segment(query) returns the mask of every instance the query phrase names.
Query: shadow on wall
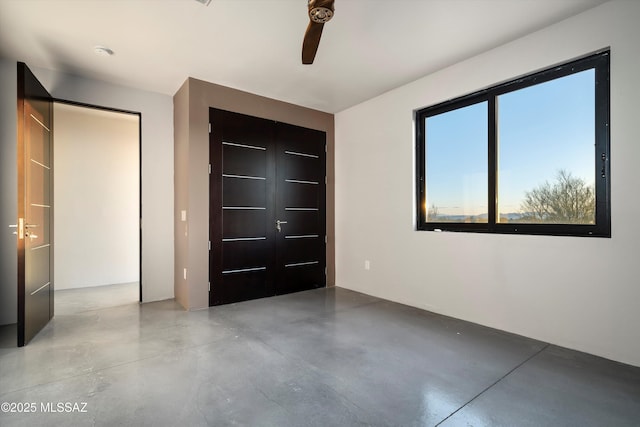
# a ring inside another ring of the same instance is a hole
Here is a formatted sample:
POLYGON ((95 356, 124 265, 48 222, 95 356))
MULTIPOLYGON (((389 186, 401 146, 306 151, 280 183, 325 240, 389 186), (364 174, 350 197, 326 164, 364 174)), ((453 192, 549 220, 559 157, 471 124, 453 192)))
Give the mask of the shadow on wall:
MULTIPOLYGON (((15 61, 0 59, 0 180, 2 187, 0 193, 0 325, 12 324, 17 322, 17 256, 16 237, 8 226, 17 222, 17 167, 16 163, 17 153, 17 111, 16 107, 17 87, 17 66, 15 61)), ((15 334, 13 345, 15 347, 15 334)))

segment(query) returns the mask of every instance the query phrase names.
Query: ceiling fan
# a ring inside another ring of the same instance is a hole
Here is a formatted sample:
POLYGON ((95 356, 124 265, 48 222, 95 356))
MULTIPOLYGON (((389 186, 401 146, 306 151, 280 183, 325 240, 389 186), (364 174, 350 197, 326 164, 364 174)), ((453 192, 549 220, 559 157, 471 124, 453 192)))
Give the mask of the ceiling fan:
POLYGON ((308 13, 310 20, 304 36, 302 50, 302 64, 312 64, 314 60, 319 44, 323 29, 325 23, 329 21, 334 15, 334 4, 335 0, 308 0, 308 13))

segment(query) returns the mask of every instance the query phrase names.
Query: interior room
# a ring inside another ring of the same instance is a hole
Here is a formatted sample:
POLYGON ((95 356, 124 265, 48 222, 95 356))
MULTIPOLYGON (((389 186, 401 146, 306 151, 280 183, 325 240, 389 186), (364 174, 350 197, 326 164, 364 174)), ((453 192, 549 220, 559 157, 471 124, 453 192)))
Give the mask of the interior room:
POLYGON ((640 209, 635 193, 640 155, 636 118, 640 3, 626 0, 424 0, 243 0, 190 0, 107 2, 99 0, 7 0, 0 2, 0 154, 2 236, 0 243, 0 425, 224 425, 635 426, 640 418, 640 265, 640 229, 634 221, 640 209), (93 192, 72 176, 58 132, 66 119, 77 128, 116 115, 133 134, 135 144, 96 153, 81 134, 66 157, 95 157, 83 173, 100 174, 111 188, 93 192), (577 215, 533 206, 565 184, 585 206, 577 215), (80 285, 134 284, 134 298, 108 297, 103 286, 80 285), (125 195, 133 203, 123 217, 111 210, 125 195), (90 116, 64 116, 76 107, 92 107, 90 116), (120 242, 112 246, 97 243, 99 234, 120 242), (79 212, 85 203, 100 207, 86 216, 79 212), (100 271, 95 281, 84 274, 91 265, 100 271), (111 221, 92 230, 94 216, 111 221))
MULTIPOLYGON (((139 119, 137 115, 70 104, 54 103, 54 218, 54 230, 56 249, 54 260, 54 279, 56 291, 85 289, 89 292, 96 292, 95 287, 102 286, 103 295, 86 306, 94 307, 107 301, 117 305, 139 301, 139 216, 140 197, 139 184, 140 169, 139 156, 139 119)), ((61 293, 67 295, 84 293, 79 291, 61 293)))

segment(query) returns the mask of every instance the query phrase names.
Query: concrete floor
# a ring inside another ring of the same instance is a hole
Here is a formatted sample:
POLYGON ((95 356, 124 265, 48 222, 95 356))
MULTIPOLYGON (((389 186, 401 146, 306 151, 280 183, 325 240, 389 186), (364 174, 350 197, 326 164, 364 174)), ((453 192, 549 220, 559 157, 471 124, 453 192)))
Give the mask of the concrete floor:
POLYGON ((84 297, 69 291, 55 298, 72 302, 64 308, 57 304, 57 316, 25 349, 0 347, 0 402, 34 403, 35 413, 0 413, 0 426, 96 425, 213 426, 354 426, 640 426, 640 368, 624 365, 338 288, 323 289, 213 308, 196 312, 185 312, 173 301, 144 304, 111 302, 102 294, 102 307, 80 303, 84 297), (66 409, 87 411, 64 413, 66 409))

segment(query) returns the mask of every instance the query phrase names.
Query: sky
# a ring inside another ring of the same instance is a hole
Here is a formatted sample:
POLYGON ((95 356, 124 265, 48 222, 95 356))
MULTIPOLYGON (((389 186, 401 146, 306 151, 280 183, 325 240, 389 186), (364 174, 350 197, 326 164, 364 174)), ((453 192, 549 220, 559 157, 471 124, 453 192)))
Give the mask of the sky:
MULTIPOLYGON (((594 152, 595 146, 595 70, 587 70, 499 96, 497 100, 498 109, 498 209, 501 214, 519 212, 525 193, 547 181, 553 182, 561 168, 591 185, 595 182, 594 152)), ((425 126, 427 146, 426 155, 427 207, 438 206, 439 214, 462 215, 475 215, 487 213, 487 137, 487 103, 484 102, 427 118, 425 126)))

